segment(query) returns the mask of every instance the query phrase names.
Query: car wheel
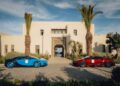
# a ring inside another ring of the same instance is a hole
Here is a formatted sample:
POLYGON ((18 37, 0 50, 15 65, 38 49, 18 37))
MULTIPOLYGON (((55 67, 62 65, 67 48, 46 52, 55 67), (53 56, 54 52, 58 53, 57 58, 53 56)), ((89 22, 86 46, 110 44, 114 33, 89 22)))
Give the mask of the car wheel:
POLYGON ((39 62, 35 62, 34 65, 35 69, 36 68, 40 67, 40 63, 39 62))
POLYGON ((80 67, 85 67, 86 65, 86 63, 85 62, 81 62, 80 65, 80 67))
POLYGON ((8 62, 6 66, 9 68, 13 68, 14 67, 14 63, 12 62, 8 62))
POLYGON ((111 67, 113 65, 109 62, 106 62, 105 65, 105 67, 111 67))

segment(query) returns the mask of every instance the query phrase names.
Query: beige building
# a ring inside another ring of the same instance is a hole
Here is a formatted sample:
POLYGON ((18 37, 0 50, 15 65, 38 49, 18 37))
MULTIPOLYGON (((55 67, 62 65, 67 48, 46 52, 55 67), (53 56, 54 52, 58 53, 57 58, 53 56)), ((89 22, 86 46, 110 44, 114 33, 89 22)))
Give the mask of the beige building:
MULTIPOLYGON (((31 37, 31 53, 46 54, 48 54, 54 57, 58 56, 60 57, 64 57, 66 53, 70 53, 70 48, 69 43, 71 40, 80 42, 82 45, 83 46, 82 51, 84 53, 86 53, 86 39, 85 41, 86 30, 84 24, 84 22, 58 22, 52 21, 46 22, 42 21, 36 22, 33 21, 31 25, 30 35, 31 37)), ((1 44, 1 55, 3 55, 3 57, 6 53, 14 51, 24 53, 25 47, 24 43, 25 39, 25 36, 26 32, 25 25, 23 25, 23 34, 19 36, 15 35, 1 35, 1 40, 0 38, 1 44)), ((91 30, 91 31, 93 35, 93 53, 94 51, 101 52, 106 52, 107 49, 104 50, 104 49, 106 45, 105 40, 106 40, 106 36, 104 35, 95 35, 94 30, 94 26, 92 23, 91 30)))

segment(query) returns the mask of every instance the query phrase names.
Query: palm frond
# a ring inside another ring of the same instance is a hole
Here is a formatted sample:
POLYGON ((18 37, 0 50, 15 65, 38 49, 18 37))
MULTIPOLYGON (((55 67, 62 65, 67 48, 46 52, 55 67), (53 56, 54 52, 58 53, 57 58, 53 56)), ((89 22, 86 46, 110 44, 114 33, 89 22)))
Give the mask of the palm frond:
POLYGON ((99 12, 95 12, 92 16, 91 19, 93 19, 96 15, 104 13, 101 11, 97 11, 99 12))
POLYGON ((98 14, 102 13, 102 11, 94 12, 94 10, 95 4, 94 6, 88 5, 90 6, 84 5, 83 4, 81 8, 79 8, 79 10, 83 19, 84 20, 86 29, 89 30, 91 26, 91 23, 94 17, 98 14))
POLYGON ((26 29, 26 34, 29 34, 31 25, 32 18, 32 14, 28 13, 25 13, 25 17, 26 29))

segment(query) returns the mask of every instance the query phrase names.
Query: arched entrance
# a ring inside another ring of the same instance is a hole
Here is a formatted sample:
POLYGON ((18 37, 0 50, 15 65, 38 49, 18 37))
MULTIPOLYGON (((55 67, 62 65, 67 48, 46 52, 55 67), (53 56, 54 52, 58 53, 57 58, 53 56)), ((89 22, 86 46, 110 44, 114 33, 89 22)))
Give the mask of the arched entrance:
POLYGON ((56 45, 54 48, 54 53, 55 57, 64 57, 64 49, 63 45, 56 45))

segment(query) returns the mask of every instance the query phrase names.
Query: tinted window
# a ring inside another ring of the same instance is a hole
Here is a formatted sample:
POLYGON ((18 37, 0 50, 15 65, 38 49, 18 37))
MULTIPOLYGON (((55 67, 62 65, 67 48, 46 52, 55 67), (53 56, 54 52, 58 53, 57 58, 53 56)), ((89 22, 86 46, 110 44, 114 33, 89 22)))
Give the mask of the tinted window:
POLYGON ((25 57, 28 59, 33 59, 33 57, 27 56, 25 57))
POLYGON ((19 56, 17 57, 13 58, 15 59, 22 59, 27 57, 25 56, 19 56))
POLYGON ((93 59, 98 59, 103 58, 99 56, 95 56, 97 57, 93 57, 93 59))

